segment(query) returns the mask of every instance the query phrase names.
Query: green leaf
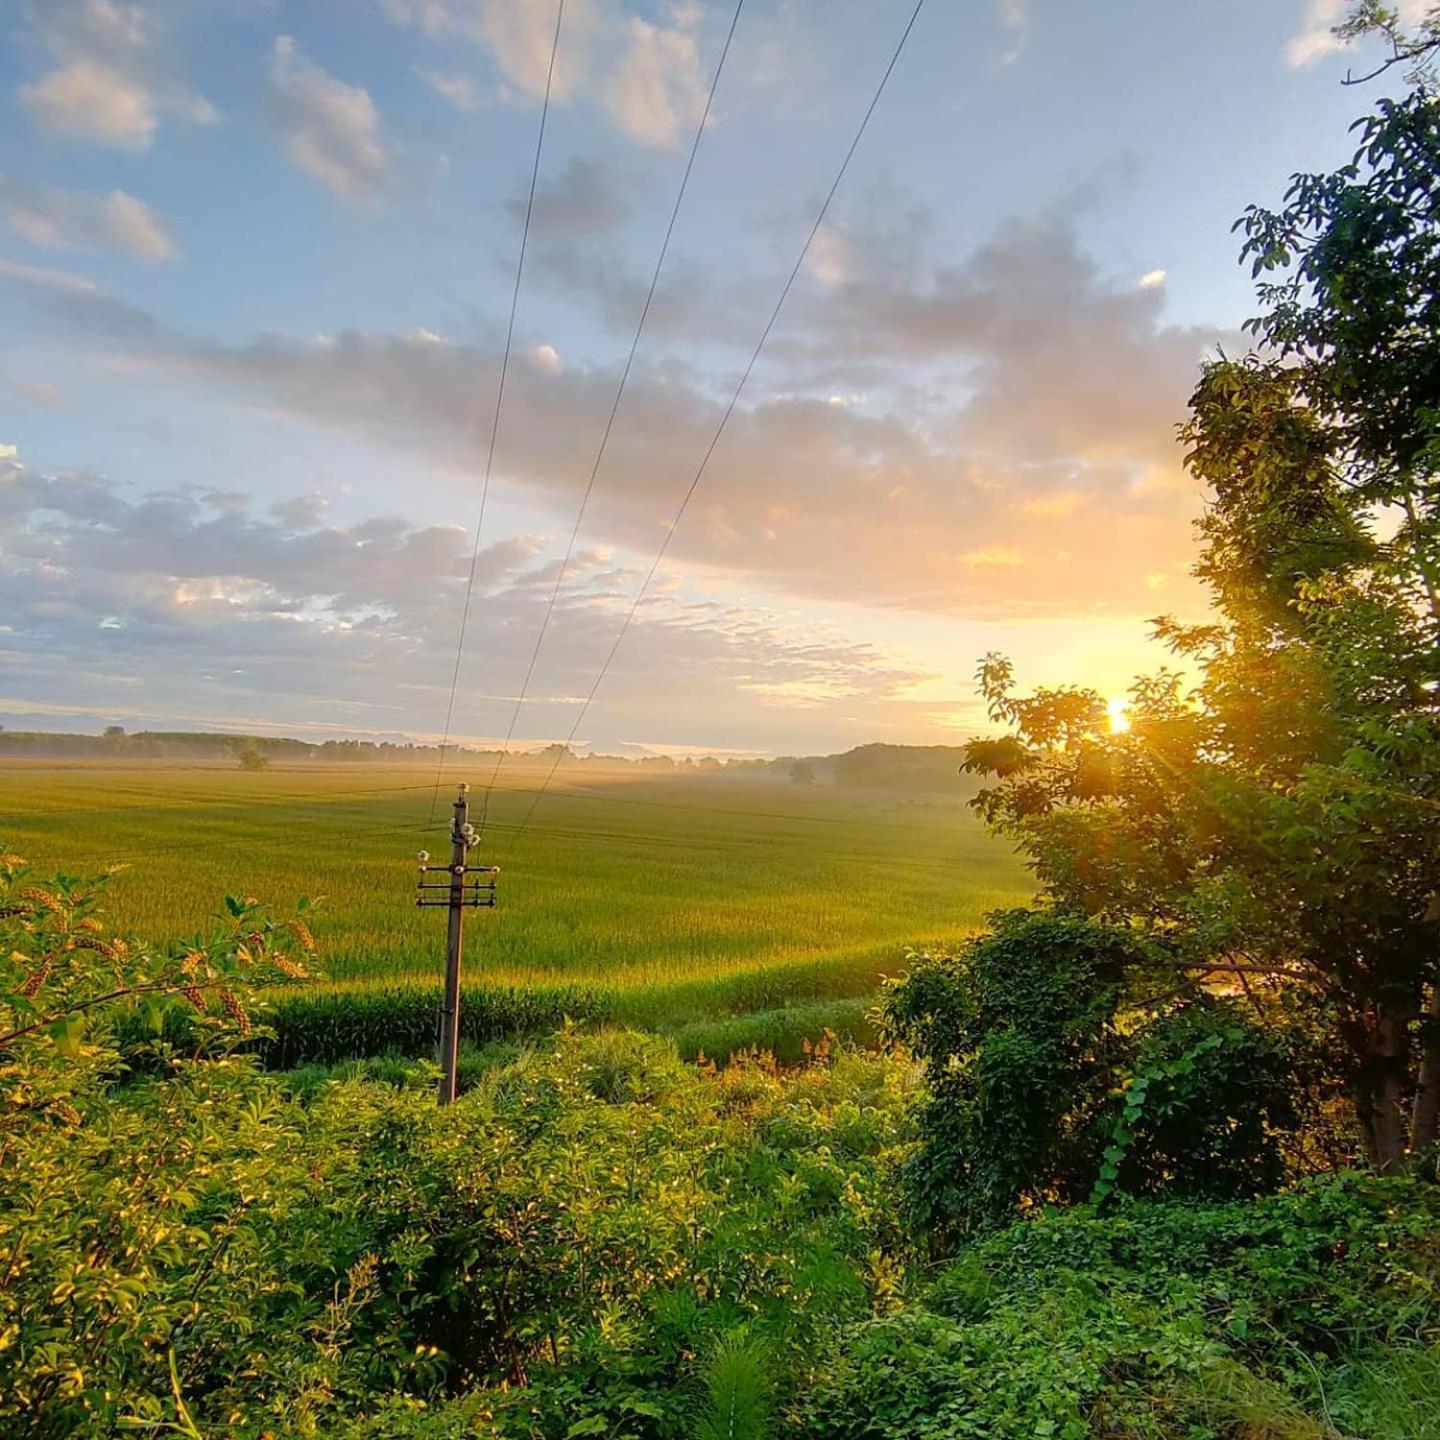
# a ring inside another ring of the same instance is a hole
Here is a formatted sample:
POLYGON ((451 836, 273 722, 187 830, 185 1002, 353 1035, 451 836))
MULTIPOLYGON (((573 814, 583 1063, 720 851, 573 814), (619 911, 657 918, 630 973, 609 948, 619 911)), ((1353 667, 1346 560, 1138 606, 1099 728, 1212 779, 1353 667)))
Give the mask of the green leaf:
POLYGON ((604 1433, 609 1427, 609 1423, 602 1415, 594 1414, 572 1423, 566 1432, 566 1440, 570 1440, 574 1437, 599 1434, 604 1433))
POLYGON ((80 1054, 81 1044, 85 1029, 83 1017, 76 1015, 58 1017, 51 1025, 49 1032, 59 1052, 67 1058, 76 1058, 80 1054))

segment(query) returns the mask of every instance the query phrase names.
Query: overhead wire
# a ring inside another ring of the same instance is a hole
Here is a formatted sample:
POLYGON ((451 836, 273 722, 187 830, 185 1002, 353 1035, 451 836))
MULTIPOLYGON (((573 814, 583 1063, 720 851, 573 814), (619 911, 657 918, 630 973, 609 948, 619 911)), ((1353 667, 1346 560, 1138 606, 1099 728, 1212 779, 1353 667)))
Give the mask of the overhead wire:
POLYGON ((509 316, 485 465, 480 506, 470 561, 441 744, 429 815, 433 820, 443 776, 446 752, 448 748, 474 586, 515 326, 554 75, 566 0, 559 0, 544 93, 509 316))
POLYGON ((556 575, 500 753, 484 790, 479 829, 483 837, 491 792, 507 757, 564 580, 573 557, 575 546, 617 417, 654 298, 716 94, 745 0, 737 1, 695 133, 630 347, 562 560, 556 575))
POLYGON ((523 834, 576 735, 644 598, 699 485, 791 291, 924 6, 925 0, 917 0, 875 91, 758 340, 651 563, 648 572, 632 600, 612 644, 576 717, 525 817, 516 838, 523 834))

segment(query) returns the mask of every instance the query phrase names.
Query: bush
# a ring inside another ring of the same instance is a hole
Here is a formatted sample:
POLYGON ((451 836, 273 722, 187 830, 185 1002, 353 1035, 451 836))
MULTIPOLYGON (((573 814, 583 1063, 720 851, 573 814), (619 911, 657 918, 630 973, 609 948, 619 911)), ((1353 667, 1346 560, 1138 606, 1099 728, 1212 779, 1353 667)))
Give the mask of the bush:
POLYGON ((885 1029, 926 1061, 931 1097, 921 1124, 925 1138, 909 1169, 919 1222, 941 1234, 1005 1219, 1020 1203, 1052 1198, 1083 1198, 1098 1168, 1107 1105, 1123 1049, 1116 1023, 1126 968, 1138 951, 1128 933, 1069 917, 1012 910, 992 917, 993 932, 969 942, 958 956, 916 956, 909 974, 887 988, 882 1012, 885 1029))
POLYGON ((1035 1435, 1084 1440, 1097 1434, 1223 1440, 1239 1436, 1338 1439, 1327 1413, 1367 1420, 1351 1433, 1387 1440, 1433 1434, 1433 1412, 1422 1409, 1437 1380, 1434 1346, 1440 1330, 1440 1193, 1414 1182, 1348 1176, 1309 1183, 1286 1195, 1209 1207, 1134 1201, 1112 1217, 1079 1210, 1016 1224, 975 1246, 938 1279, 920 1304, 862 1325, 847 1339, 830 1375, 808 1398, 802 1432, 816 1440, 1028 1440, 1035 1435))
POLYGON ((372 1062, 354 1079, 268 1076, 244 1048, 260 985, 293 966, 280 945, 309 932, 238 900, 215 935, 161 952, 103 937, 91 886, 29 886, 13 864, 0 891, 9 961, 0 1060, 9 1103, 0 1119, 0 1430, 37 1437, 108 1436, 121 1429, 241 1437, 366 1433, 374 1437, 630 1435, 642 1440, 702 1433, 759 1433, 817 1374, 829 1337, 898 1296, 908 1249, 890 1199, 911 1132, 912 1067, 847 1053, 789 1074, 754 1058, 720 1072, 695 1069, 657 1037, 567 1030, 540 1048, 486 1057, 468 1094, 444 1112, 435 1107, 426 1065, 372 1062), (137 1028, 138 1008, 154 999, 193 1010, 182 1049, 167 1039, 168 1010, 137 1028))
POLYGON ((1279 1137, 1300 1122, 1294 1101, 1295 1062, 1284 1034, 1259 1027, 1234 1004, 1198 992, 1177 1000, 1171 975, 1157 1003, 1142 999, 1165 973, 1162 958, 1129 931, 1061 913, 1019 910, 992 915, 992 931, 969 942, 957 956, 917 956, 909 974, 887 987, 881 1014, 882 1028, 925 1060, 930 1097, 920 1124, 924 1138, 909 1167, 909 1182, 918 1221, 941 1246, 1042 1204, 1104 1198, 1114 1191, 1216 1198, 1273 1189, 1283 1177, 1279 1137))

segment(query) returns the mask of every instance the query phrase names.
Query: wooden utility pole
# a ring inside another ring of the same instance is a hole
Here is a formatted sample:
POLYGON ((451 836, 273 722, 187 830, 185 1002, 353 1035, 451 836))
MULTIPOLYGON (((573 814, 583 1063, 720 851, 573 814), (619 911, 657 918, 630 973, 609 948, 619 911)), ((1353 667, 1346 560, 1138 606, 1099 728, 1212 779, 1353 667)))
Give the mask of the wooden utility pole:
POLYGON ((444 994, 439 1027, 439 1061, 442 1071, 437 1098, 439 1106, 449 1105, 456 1097, 460 1019, 460 991, 464 908, 494 907, 496 903, 496 877, 500 873, 498 867, 466 865, 466 854, 479 838, 468 820, 467 783, 458 784, 451 830, 452 855, 448 865, 430 865, 428 852, 419 852, 419 878, 416 903, 419 908, 448 908, 448 923, 444 994), (444 873, 449 877, 443 882, 427 881, 427 874, 444 873))

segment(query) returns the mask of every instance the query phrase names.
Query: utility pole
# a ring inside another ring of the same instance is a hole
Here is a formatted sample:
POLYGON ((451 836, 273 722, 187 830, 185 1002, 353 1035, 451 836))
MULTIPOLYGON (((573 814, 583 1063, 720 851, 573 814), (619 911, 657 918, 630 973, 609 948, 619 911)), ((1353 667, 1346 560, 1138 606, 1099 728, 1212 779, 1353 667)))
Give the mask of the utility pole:
POLYGON ((439 1106, 451 1105, 456 1096, 460 1011, 460 989, 464 908, 495 907, 498 867, 466 865, 466 853, 479 840, 473 825, 468 822, 467 783, 458 783, 451 830, 452 853, 449 865, 430 865, 428 851, 418 852, 419 871, 416 904, 419 908, 446 907, 449 911, 444 996, 439 1025, 439 1059, 442 1071, 437 1097, 439 1106), (438 872, 449 876, 445 881, 431 882, 425 877, 438 872))

